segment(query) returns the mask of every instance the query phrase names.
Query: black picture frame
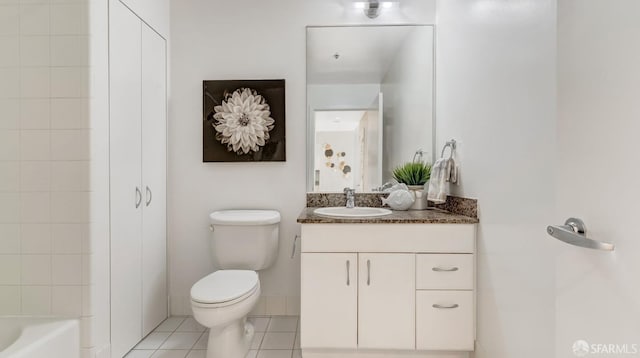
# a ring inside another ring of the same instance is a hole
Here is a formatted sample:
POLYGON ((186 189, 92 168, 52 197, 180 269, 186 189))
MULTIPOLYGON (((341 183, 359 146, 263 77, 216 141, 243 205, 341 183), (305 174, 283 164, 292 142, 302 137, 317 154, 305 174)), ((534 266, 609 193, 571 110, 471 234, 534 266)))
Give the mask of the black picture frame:
POLYGON ((286 161, 285 79, 279 79, 274 80, 203 80, 203 162, 229 162, 286 161), (267 137, 263 144, 257 143, 261 140, 252 134, 246 134, 242 140, 230 133, 243 133, 241 126, 253 126, 252 129, 263 137, 267 137), (249 97, 254 106, 241 107, 241 98, 249 97), (264 105, 268 105, 269 115, 264 114, 265 109, 264 105), (232 113, 231 106, 235 106, 238 112, 232 113), (268 117, 265 123, 259 116, 268 117), (249 108, 261 108, 262 110, 253 111, 249 108), (226 127, 226 133, 217 129, 226 127), (236 107, 245 108, 246 113, 236 107), (222 105, 226 101, 227 106, 222 105))

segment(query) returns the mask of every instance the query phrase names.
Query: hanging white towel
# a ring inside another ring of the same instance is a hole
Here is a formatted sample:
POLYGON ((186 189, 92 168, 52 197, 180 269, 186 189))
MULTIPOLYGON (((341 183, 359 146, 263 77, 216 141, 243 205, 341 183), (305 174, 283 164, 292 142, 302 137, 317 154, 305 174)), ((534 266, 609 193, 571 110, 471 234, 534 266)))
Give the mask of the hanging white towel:
POLYGON ((436 161, 432 167, 431 177, 430 178, 428 188, 428 200, 433 202, 436 204, 440 204, 445 202, 447 197, 446 188, 446 182, 447 182, 451 172, 448 170, 449 164, 449 159, 441 158, 436 161))
POLYGON ((457 165, 455 161, 451 156, 447 161, 446 177, 446 181, 451 183, 453 184, 457 184, 458 180, 458 170, 457 165))

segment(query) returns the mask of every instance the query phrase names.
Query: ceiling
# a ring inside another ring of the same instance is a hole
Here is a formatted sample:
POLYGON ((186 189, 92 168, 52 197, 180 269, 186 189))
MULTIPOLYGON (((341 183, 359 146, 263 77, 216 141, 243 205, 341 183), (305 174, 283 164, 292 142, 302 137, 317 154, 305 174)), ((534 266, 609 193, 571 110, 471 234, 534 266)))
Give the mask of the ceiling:
POLYGON ((412 26, 357 26, 353 27, 311 27, 307 29, 307 84, 349 84, 380 83, 393 61, 395 56, 408 34, 416 28, 412 26), (334 58, 335 53, 339 54, 339 59, 334 58))
POLYGON ((357 129, 365 113, 364 111, 315 111, 315 128, 316 132, 339 131, 352 131, 357 129))

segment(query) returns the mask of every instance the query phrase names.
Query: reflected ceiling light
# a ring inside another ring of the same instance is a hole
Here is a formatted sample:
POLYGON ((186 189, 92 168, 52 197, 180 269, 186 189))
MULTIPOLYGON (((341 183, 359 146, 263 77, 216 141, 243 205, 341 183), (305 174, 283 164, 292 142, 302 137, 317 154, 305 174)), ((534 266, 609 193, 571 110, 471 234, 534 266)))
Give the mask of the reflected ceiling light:
POLYGON ((367 17, 372 19, 377 17, 380 15, 381 9, 389 9, 394 7, 397 3, 397 1, 388 1, 371 0, 367 1, 358 1, 354 2, 354 7, 357 9, 362 9, 367 17))

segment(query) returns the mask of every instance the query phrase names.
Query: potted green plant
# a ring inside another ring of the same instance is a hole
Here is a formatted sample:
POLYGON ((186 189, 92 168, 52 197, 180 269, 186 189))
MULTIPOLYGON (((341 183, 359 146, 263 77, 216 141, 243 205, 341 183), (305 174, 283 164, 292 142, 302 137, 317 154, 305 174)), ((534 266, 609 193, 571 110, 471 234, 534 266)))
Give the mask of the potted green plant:
POLYGON ((407 162, 393 169, 392 174, 394 179, 400 183, 406 184, 416 199, 414 203, 410 208, 410 210, 423 210, 428 208, 427 194, 424 190, 424 184, 428 182, 430 178, 432 166, 428 163, 420 162, 407 162))

